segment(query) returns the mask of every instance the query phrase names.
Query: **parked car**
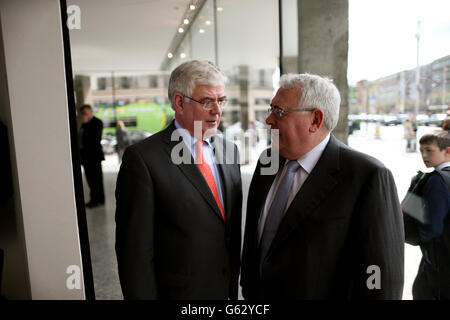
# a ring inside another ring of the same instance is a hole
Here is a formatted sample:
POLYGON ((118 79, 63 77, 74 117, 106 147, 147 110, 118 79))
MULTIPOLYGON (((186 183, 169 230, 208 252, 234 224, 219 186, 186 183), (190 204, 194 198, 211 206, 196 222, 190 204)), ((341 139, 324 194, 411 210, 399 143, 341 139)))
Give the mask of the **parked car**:
MULTIPOLYGON (((117 140, 115 135, 111 134, 108 134, 104 135, 101 141, 102 148, 104 153, 107 154, 112 154, 116 152, 117 150, 117 140)), ((151 133, 141 129, 127 129, 127 133, 130 145, 138 142, 152 135, 151 134, 151 133)))
POLYGON ((130 144, 133 144, 145 139, 146 138, 152 135, 151 134, 151 133, 141 129, 129 129, 127 130, 129 141, 130 139, 130 144))
POLYGON ((102 137, 101 142, 102 149, 105 155, 106 154, 112 154, 117 151, 116 150, 117 141, 115 136, 111 134, 107 134, 102 137))
POLYGON ((446 115, 445 113, 442 113, 438 114, 431 114, 428 119, 424 124, 428 126, 433 125, 440 127, 442 126, 443 122, 446 117, 446 115))
POLYGON ((393 125, 397 125, 402 123, 400 119, 397 116, 393 115, 384 115, 383 117, 382 115, 381 121, 380 119, 381 124, 386 126, 393 125))
POLYGON ((398 124, 402 124, 405 120, 410 118, 411 117, 407 114, 397 114, 396 116, 400 123, 398 124))
POLYGON ((426 114, 418 114, 416 117, 416 121, 418 125, 425 125, 429 118, 430 117, 426 114))

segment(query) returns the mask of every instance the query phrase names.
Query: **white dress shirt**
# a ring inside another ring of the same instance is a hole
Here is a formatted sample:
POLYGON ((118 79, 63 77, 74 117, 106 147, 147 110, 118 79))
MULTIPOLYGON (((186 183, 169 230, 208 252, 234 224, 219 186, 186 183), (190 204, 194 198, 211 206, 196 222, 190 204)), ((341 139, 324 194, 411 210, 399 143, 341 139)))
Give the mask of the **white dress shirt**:
MULTIPOLYGON (((211 143, 211 139, 206 139, 202 147, 203 157, 210 167, 214 177, 222 206, 225 209, 223 198, 222 184, 217 166, 215 162, 215 156, 213 147, 211 143)), ((188 148, 193 158, 196 159, 195 148, 195 142, 199 140, 192 136, 186 129, 182 128, 180 124, 175 120, 175 125, 183 139, 183 143, 184 142, 188 148)))
MULTIPOLYGON (((284 213, 286 212, 299 190, 310 174, 319 160, 324 150, 330 139, 330 132, 321 142, 307 153, 296 160, 301 165, 294 177, 293 185, 292 185, 284 213)), ((279 171, 271 187, 267 196, 263 210, 260 216, 258 227, 258 242, 261 238, 267 216, 275 195, 280 183, 286 172, 288 160, 286 161, 282 170, 279 171)))
POLYGON ((435 169, 438 170, 442 170, 442 169, 450 166, 450 162, 445 162, 437 166, 436 167, 435 169))

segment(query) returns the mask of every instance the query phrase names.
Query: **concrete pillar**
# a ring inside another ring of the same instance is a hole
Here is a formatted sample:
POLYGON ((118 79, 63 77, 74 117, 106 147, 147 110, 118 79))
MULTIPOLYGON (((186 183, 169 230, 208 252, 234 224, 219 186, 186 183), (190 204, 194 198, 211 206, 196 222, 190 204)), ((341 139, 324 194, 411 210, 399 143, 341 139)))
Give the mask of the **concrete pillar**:
POLYGON ((346 143, 348 135, 348 123, 347 119, 348 111, 348 86, 347 77, 348 43, 348 0, 298 0, 298 6, 299 54, 298 69, 301 74, 305 72, 331 77, 341 93, 341 104, 339 122, 333 132, 337 138, 346 143))
MULTIPOLYGON (((4 255, 3 264, 3 270, 0 260, 0 295, 9 299, 31 299, 30 286, 28 276, 28 267, 25 246, 25 240, 22 217, 19 212, 17 203, 19 191, 17 176, 17 169, 15 165, 15 155, 11 147, 13 145, 12 126, 9 95, 6 81, 0 81, 0 250, 3 250, 4 255)), ((1 14, 0 15, 0 76, 2 80, 7 78, 5 62, 2 31, 1 14)))
POLYGON ((284 74, 293 73, 297 73, 298 67, 298 56, 284 56, 283 59, 283 72, 284 74))
MULTIPOLYGON (((88 236, 78 233, 78 221, 75 193, 68 108, 68 98, 62 30, 65 22, 61 20, 60 1, 54 0, 33 1, 29 0, 0 0, 0 17, 2 40, 0 59, 0 116, 7 124, 11 159, 13 190, 13 207, 6 212, 12 214, 8 237, 6 245, 0 244, 5 250, 5 275, 12 276, 20 272, 21 280, 13 284, 9 278, 5 285, 5 298, 46 300, 51 299, 69 300, 86 298, 80 240, 88 236), (20 290, 11 289, 11 285, 20 286, 20 290)), ((0 217, 1 239, 5 237, 3 221, 6 217, 0 217)))

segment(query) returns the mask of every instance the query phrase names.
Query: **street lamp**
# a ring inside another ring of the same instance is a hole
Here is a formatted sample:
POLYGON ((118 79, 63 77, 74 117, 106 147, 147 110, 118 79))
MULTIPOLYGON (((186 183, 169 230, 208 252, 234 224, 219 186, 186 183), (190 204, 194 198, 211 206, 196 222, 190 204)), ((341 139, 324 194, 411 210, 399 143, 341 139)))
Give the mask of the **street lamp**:
MULTIPOLYGON (((416 73, 415 77, 416 83, 416 102, 415 107, 414 118, 416 125, 416 129, 417 127, 417 117, 419 113, 420 97, 420 72, 419 55, 419 51, 420 31, 420 21, 418 21, 418 30, 415 36, 417 40, 417 52, 416 73)), ((417 138, 415 142, 412 147, 413 151, 417 150, 417 138)), ((416 130, 416 134, 417 136, 417 132, 416 130)))
POLYGON ((420 95, 420 71, 419 56, 419 52, 420 32, 420 21, 418 21, 418 30, 415 36, 417 40, 417 54, 416 73, 416 90, 417 94, 415 108, 415 115, 416 117, 419 113, 420 95))

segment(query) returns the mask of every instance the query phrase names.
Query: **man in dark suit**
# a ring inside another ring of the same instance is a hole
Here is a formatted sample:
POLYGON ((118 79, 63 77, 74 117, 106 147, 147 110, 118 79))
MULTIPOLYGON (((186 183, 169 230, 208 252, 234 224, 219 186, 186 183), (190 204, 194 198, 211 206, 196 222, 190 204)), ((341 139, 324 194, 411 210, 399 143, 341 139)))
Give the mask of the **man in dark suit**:
POLYGON ((81 162, 84 168, 86 178, 90 191, 90 200, 86 203, 86 207, 91 208, 104 204, 105 200, 104 192, 102 168, 101 163, 105 158, 102 150, 101 141, 103 126, 103 124, 101 120, 94 116, 92 106, 85 104, 80 109, 83 123, 80 132, 80 152, 81 162))
POLYGON ((331 133, 338 121, 340 95, 331 80, 310 74, 281 76, 280 87, 272 101, 267 123, 279 132, 278 136, 273 135, 274 147, 269 153, 263 153, 257 165, 249 190, 242 262, 241 281, 243 296, 248 299, 401 299, 403 286, 404 240, 402 217, 394 180, 390 171, 376 159, 351 149, 336 139, 331 133), (264 172, 270 159, 280 161, 279 171, 264 172))
POLYGON ((179 66, 172 72, 169 82, 169 99, 175 112, 175 120, 164 130, 126 149, 118 177, 116 189, 116 251, 122 291, 125 299, 237 299, 240 258, 242 191, 237 147, 215 134, 226 100, 224 93, 225 75, 210 62, 190 61, 179 66))

